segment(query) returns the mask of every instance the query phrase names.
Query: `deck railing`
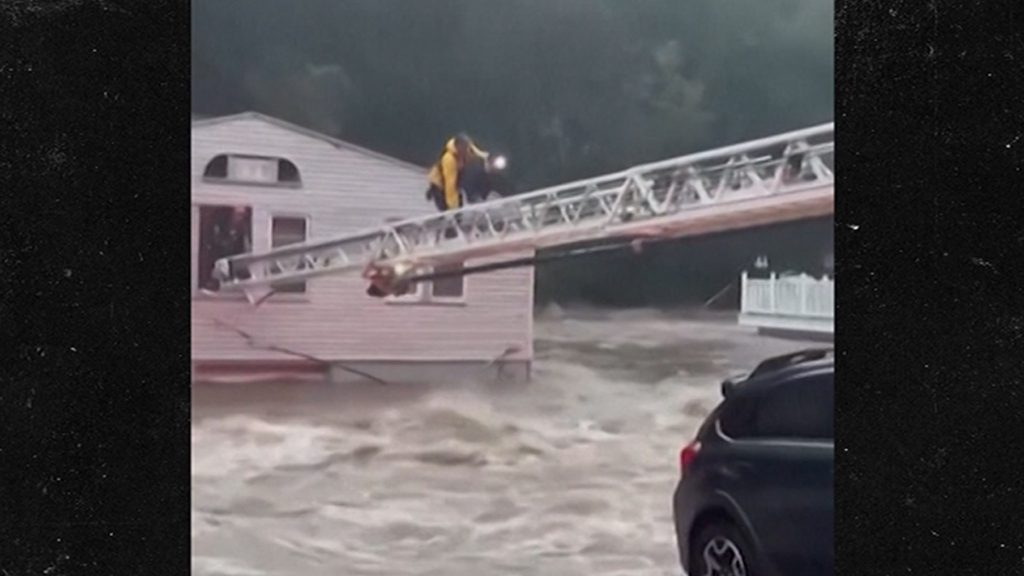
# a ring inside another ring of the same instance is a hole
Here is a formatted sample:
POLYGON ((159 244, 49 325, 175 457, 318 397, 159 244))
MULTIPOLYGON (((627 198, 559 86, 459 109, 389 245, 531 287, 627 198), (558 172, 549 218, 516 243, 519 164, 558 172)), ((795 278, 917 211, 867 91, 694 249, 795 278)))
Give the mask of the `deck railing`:
POLYGON ((834 281, 831 277, 817 278, 804 274, 792 276, 779 276, 772 272, 768 278, 750 278, 747 272, 743 272, 741 284, 741 313, 750 314, 784 316, 813 319, 834 319, 834 281))

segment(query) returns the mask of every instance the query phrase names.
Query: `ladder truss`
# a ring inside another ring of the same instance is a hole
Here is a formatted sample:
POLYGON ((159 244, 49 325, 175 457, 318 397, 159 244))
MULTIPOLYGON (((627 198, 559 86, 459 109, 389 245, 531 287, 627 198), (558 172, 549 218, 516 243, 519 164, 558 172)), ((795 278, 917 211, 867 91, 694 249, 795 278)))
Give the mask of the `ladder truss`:
POLYGON ((411 218, 364 231, 218 260, 214 268, 223 290, 244 290, 252 299, 278 285, 332 274, 363 272, 368 278, 392 281, 419 270, 458 263, 477 258, 499 259, 532 250, 618 237, 678 237, 829 214, 833 212, 834 152, 833 123, 631 168, 621 172, 559 185, 512 197, 470 205, 457 210, 411 218))

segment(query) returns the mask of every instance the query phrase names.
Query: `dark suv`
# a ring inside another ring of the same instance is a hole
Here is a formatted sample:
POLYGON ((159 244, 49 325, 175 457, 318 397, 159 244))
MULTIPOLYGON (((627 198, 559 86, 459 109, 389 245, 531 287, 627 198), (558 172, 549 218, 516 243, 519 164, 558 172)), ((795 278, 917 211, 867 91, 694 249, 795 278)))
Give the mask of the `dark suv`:
POLYGON ((680 453, 681 478, 674 495, 674 513, 681 564, 689 576, 828 576, 833 574, 833 446, 834 362, 832 349, 811 349, 763 361, 751 374, 722 383, 723 400, 707 418, 695 437, 680 453))

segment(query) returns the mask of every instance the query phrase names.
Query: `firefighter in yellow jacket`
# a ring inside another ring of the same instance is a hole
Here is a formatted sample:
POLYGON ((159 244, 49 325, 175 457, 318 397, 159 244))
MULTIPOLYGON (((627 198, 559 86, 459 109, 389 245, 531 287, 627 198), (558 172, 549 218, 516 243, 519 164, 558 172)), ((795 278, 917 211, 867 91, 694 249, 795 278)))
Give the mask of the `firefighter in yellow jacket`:
POLYGON ((443 211, 455 209, 462 206, 462 200, 460 192, 460 182, 467 168, 474 163, 486 164, 489 154, 478 148, 466 134, 459 134, 447 142, 438 160, 432 168, 429 174, 430 185, 426 193, 427 199, 433 201, 438 210, 443 211))

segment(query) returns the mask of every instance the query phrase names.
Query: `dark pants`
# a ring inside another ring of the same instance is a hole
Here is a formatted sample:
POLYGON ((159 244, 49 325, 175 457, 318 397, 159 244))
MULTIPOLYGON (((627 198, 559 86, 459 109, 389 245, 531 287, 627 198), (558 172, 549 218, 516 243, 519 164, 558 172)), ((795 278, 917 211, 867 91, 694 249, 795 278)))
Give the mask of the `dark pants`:
MULTIPOLYGON (((432 184, 427 190, 426 195, 427 199, 432 201, 439 211, 443 212, 449 209, 446 205, 443 189, 432 184)), ((462 204, 461 195, 459 195, 456 206, 451 209, 460 208, 462 204)))
MULTIPOLYGON (((425 196, 434 203, 439 212, 445 212, 448 210, 444 196, 444 191, 440 188, 432 184, 428 189, 425 196)), ((444 238, 453 238, 457 236, 456 231, 452 228, 448 228, 443 232, 444 238)), ((455 208, 462 208, 462 198, 460 193, 457 199, 457 204, 455 208)))

